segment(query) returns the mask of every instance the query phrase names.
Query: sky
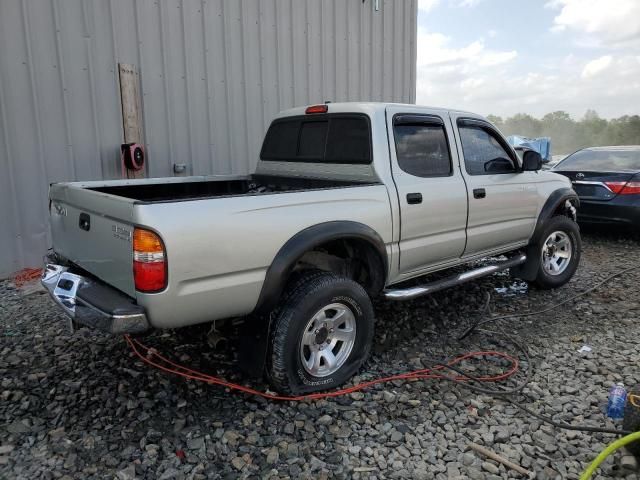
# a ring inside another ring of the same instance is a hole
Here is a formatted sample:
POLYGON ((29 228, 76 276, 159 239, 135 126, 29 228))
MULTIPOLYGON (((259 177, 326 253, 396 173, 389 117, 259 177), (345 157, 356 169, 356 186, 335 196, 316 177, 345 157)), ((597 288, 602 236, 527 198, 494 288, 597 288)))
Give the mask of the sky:
POLYGON ((623 115, 640 114, 640 0, 419 0, 417 58, 417 104, 462 109, 485 115, 492 114, 507 117, 517 113, 527 113, 537 117, 553 111, 565 110, 578 120, 590 108, 604 118, 615 118, 623 115))

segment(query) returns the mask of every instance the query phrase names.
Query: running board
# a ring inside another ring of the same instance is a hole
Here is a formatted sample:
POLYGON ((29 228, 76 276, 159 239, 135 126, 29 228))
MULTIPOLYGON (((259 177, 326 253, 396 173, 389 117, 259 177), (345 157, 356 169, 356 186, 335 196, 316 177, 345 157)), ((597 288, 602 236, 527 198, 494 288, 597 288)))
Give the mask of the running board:
POLYGON ((383 293, 386 299, 400 301, 408 300, 412 299, 451 287, 458 285, 513 267, 523 264, 526 260, 526 255, 520 254, 505 261, 485 266, 456 275, 450 276, 443 279, 422 285, 401 289, 385 289, 383 293))

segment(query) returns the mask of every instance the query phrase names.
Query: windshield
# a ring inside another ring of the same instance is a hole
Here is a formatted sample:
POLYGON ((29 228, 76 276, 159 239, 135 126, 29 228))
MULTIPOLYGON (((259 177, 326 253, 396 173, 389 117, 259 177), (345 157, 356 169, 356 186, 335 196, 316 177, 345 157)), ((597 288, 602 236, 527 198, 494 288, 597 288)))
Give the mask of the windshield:
POLYGON ((640 170, 640 150, 581 150, 569 156, 558 164, 554 170, 576 170, 599 171, 635 171, 640 170))

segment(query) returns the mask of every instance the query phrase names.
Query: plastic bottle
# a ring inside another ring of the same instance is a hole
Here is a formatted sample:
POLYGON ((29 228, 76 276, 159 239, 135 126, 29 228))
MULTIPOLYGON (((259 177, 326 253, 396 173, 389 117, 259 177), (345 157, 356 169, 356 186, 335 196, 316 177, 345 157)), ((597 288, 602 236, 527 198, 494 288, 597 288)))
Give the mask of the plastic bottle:
POLYGON ((610 388, 607 410, 607 416, 613 419, 622 419, 624 416, 624 410, 626 399, 626 390, 623 383, 620 382, 610 388))

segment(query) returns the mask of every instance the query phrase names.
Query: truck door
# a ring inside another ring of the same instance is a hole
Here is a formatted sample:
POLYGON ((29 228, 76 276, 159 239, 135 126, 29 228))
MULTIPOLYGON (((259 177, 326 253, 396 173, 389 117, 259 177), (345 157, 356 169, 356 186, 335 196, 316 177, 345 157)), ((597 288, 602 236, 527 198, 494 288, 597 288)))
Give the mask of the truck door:
POLYGON ((458 156, 453 139, 453 134, 447 112, 404 106, 387 108, 387 120, 393 177, 399 198, 400 218, 399 270, 401 274, 412 273, 427 269, 431 266, 454 260, 460 257, 464 251, 467 210, 467 195, 464 182, 459 169, 458 156))
POLYGON ((451 117, 455 130, 462 175, 464 176, 469 194, 469 210, 467 228, 467 241, 464 256, 476 255, 510 247, 516 247, 527 243, 534 229, 538 207, 538 198, 536 180, 536 172, 522 172, 516 154, 499 132, 489 123, 480 119, 452 113, 451 117))

